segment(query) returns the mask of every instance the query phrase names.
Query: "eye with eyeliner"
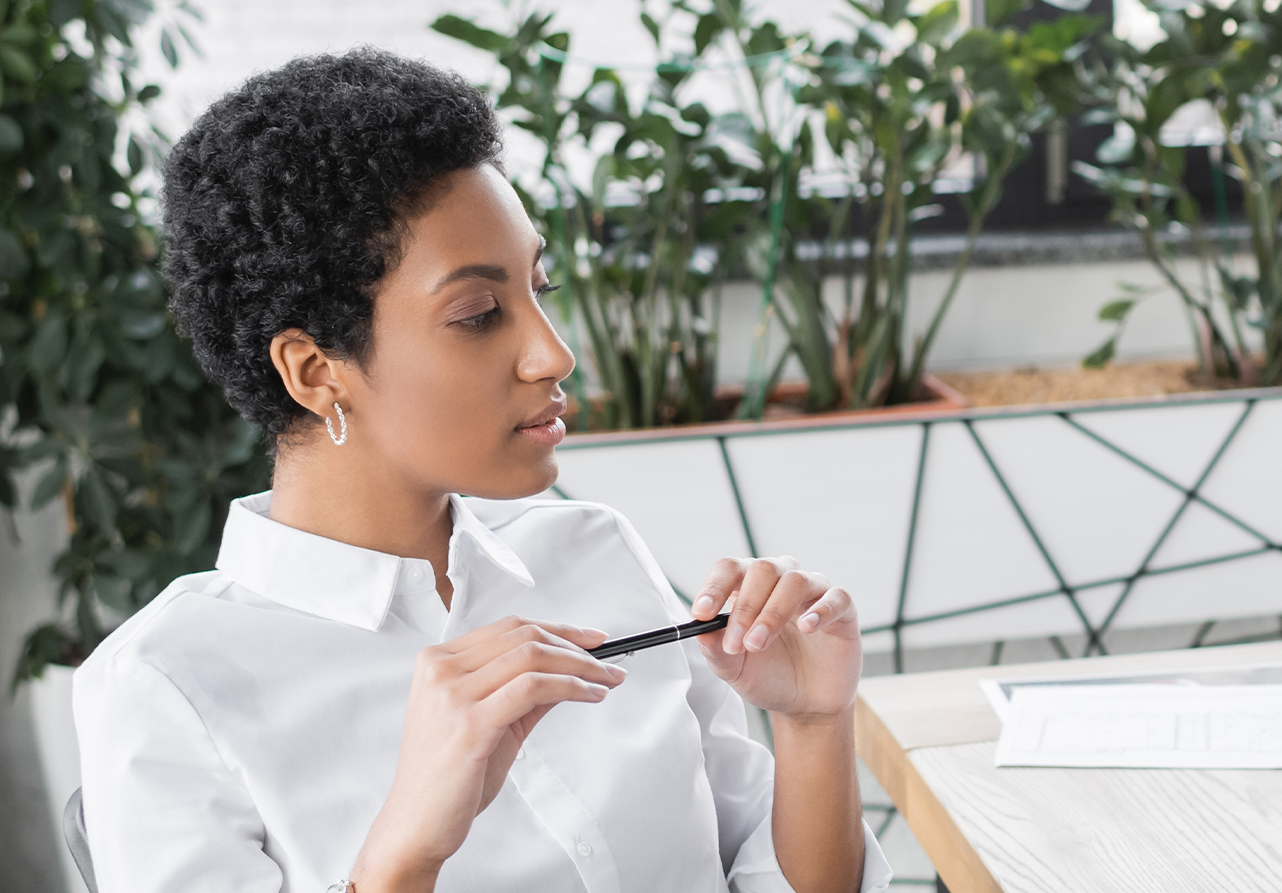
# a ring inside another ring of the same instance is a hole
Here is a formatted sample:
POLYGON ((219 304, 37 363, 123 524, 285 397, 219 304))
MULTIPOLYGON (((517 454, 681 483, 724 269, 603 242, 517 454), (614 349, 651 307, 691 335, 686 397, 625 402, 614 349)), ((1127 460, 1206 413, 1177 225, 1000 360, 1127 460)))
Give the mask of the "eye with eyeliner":
MULTIPOLYGON (((492 326, 501 316, 501 309, 497 303, 494 306, 479 314, 459 320, 454 323, 474 332, 482 331, 492 326)), ((545 296, 557 290, 562 286, 547 283, 534 289, 535 299, 540 300, 545 296)))

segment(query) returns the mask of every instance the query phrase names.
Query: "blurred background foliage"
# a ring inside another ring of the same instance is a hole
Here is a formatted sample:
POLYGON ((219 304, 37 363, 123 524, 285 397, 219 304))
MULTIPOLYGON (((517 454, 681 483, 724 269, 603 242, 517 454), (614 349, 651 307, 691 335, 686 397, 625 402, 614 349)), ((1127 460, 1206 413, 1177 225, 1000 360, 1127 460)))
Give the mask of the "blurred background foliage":
MULTIPOLYGON (((153 10, 150 0, 0 0, 0 503, 11 510, 17 503, 16 475, 29 469, 34 481, 27 505, 36 510, 60 498, 66 503, 69 543, 55 563, 64 615, 29 635, 14 682, 38 675, 47 662, 74 663, 93 648, 109 625, 147 602, 177 575, 212 567, 228 499, 265 487, 268 467, 258 434, 227 406, 220 390, 206 381, 166 310, 155 229, 144 210, 155 202, 139 188, 139 175, 162 147, 155 132, 123 126, 133 112, 159 94, 157 86, 134 84, 133 34, 153 10)), ((162 52, 176 66, 183 33, 163 31, 162 52)))
POLYGON ((588 400, 578 373, 579 427, 625 428, 725 418, 760 419, 789 358, 795 357, 806 377, 806 411, 867 407, 918 400, 929 350, 964 274, 984 220, 999 200, 1004 177, 1030 152, 1030 135, 1075 109, 1080 93, 1073 68, 1097 22, 1075 14, 1017 29, 1007 22, 1032 2, 1010 0, 988 3, 990 28, 962 28, 956 0, 945 0, 918 14, 904 0, 850 1, 849 36, 820 48, 809 34, 784 34, 773 21, 754 19, 739 0, 676 1, 643 8, 642 21, 658 49, 641 102, 630 102, 619 70, 579 57, 545 11, 518 18, 503 34, 452 14, 436 19, 433 29, 495 55, 505 74, 490 86, 512 122, 541 141, 545 156, 537 187, 524 195, 528 210, 549 240, 572 338, 585 340, 602 388, 599 400, 588 400), (970 160, 970 184, 962 202, 970 222, 966 245, 933 319, 910 357, 903 357, 914 223, 935 213, 940 176, 964 159, 970 160), (720 285, 746 276, 762 284, 762 300, 748 383, 741 393, 716 386, 720 285), (714 114, 695 98, 701 74, 735 80, 738 108, 714 114), (574 96, 560 88, 566 64, 594 65, 589 86, 574 96), (574 182, 564 160, 570 151, 596 159, 591 182, 574 182), (784 328, 787 348, 768 365, 767 339, 771 319, 784 328), (836 273, 844 278, 840 308, 825 300, 823 281, 836 273))
MULTIPOLYGON (((1177 6, 1156 0, 1145 0, 1146 7, 1159 18, 1164 37, 1145 50, 1106 35, 1080 78, 1096 120, 1115 124, 1115 135, 1099 148, 1097 165, 1077 163, 1077 172, 1096 184, 1112 199, 1115 220, 1140 233, 1147 257, 1188 309, 1203 371, 1235 378, 1245 385, 1282 383, 1282 271, 1278 250, 1279 219, 1282 214, 1282 10, 1276 0, 1237 0, 1233 3, 1177 6), (1203 104, 1220 131, 1210 145, 1169 145, 1163 130, 1178 111, 1192 103, 1203 104), (1240 182, 1251 242, 1247 271, 1235 268, 1235 243, 1224 231, 1228 224, 1224 175, 1240 182), (1216 208, 1204 209, 1186 186, 1185 174, 1193 153, 1210 152, 1216 208), (1174 232, 1187 235, 1195 250, 1197 273, 1191 276, 1177 268, 1175 242, 1162 236, 1174 232), (1263 361, 1258 365, 1244 337, 1248 326, 1262 331, 1263 361), (1207 217, 1219 224, 1220 233, 1209 232, 1207 217)), ((1089 366, 1110 362, 1128 315, 1147 292, 1133 287, 1101 309, 1099 318, 1118 324, 1115 333, 1085 361, 1089 366)))

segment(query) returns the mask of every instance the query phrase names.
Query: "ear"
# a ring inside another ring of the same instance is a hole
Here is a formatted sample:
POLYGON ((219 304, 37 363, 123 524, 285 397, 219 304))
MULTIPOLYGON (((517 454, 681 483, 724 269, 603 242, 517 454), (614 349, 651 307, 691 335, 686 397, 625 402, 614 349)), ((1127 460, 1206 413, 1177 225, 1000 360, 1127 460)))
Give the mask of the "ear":
POLYGON ((346 377, 351 374, 351 368, 346 362, 329 357, 316 344, 311 336, 297 328, 291 328, 275 336, 270 345, 270 357, 291 397, 302 406, 321 417, 332 414, 332 405, 337 402, 350 412, 349 391, 345 384, 346 377))

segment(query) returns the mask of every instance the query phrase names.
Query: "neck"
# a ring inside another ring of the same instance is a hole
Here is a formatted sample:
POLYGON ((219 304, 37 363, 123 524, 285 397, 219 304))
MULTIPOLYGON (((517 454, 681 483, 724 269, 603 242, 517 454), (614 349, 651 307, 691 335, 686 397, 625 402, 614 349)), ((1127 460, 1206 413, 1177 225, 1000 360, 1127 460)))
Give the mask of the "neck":
POLYGON ((425 559, 431 563, 437 579, 437 588, 448 608, 452 589, 447 578, 448 548, 453 527, 448 492, 426 491, 407 484, 384 462, 365 462, 350 445, 337 449, 326 441, 292 445, 279 451, 273 476, 273 493, 269 516, 281 524, 348 544, 401 557, 425 559))

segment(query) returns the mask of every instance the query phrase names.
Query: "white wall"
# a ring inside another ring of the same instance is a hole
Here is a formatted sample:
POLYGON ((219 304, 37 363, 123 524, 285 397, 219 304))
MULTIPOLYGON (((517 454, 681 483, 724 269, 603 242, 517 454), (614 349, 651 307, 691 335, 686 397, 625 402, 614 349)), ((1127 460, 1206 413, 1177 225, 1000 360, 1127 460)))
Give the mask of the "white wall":
MULTIPOLYGON (((20 893, 49 893, 63 889, 63 874, 58 858, 60 835, 48 805, 32 725, 29 689, 21 688, 13 699, 7 693, 26 632, 56 615, 56 587, 50 573, 53 557, 67 540, 62 501, 56 501, 38 514, 22 512, 12 519, 0 511, 0 859, 6 886, 20 893)), ((29 493, 34 477, 25 474, 20 489, 24 500, 29 493)))

